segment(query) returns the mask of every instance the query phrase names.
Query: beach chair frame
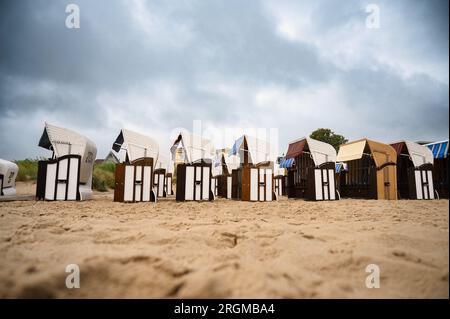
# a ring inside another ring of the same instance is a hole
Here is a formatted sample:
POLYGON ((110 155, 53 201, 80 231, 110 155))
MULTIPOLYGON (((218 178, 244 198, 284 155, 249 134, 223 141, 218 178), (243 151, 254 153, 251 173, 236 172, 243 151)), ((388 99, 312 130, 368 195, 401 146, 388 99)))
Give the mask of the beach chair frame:
POLYGON ((165 187, 166 179, 166 170, 161 168, 154 170, 153 179, 153 187, 155 191, 157 197, 166 197, 167 195, 165 187))
POLYGON ((56 159, 42 160, 38 162, 37 184, 36 191, 36 200, 42 200, 52 201, 57 200, 80 200, 80 175, 81 155, 65 155, 56 159))
POLYGON ((257 165, 244 165, 237 169, 232 170, 232 199, 247 201, 271 201, 275 199, 272 183, 273 181, 273 169, 269 168, 261 167, 257 165))
POLYGON ((353 198, 376 199, 395 200, 398 198, 397 185, 397 151, 390 145, 364 138, 341 145, 337 157, 337 162, 341 162, 346 163, 347 167, 345 171, 341 171, 339 190, 341 198, 348 197, 353 198))
POLYGON ((166 194, 166 196, 170 196, 174 194, 173 191, 173 185, 172 180, 173 182, 173 177, 172 173, 166 173, 164 183, 164 190, 166 194))
POLYGON ((211 189, 212 167, 211 163, 207 163, 203 161, 199 161, 198 163, 184 164, 178 164, 177 169, 176 196, 176 201, 209 201, 214 199, 214 195, 211 189))
POLYGON ((117 202, 156 202, 156 195, 153 189, 153 158, 147 157, 142 157, 144 158, 137 159, 130 163, 116 163, 115 178, 114 201, 117 202))

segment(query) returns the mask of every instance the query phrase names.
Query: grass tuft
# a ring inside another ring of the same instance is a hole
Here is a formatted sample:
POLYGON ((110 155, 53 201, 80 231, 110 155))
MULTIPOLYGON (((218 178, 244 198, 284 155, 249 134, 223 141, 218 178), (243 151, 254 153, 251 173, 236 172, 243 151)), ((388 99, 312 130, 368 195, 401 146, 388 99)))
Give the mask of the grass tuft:
POLYGON ((115 164, 111 162, 107 162, 100 164, 96 164, 94 165, 92 185, 93 189, 101 192, 105 192, 109 189, 114 189, 115 185, 115 164))
POLYGON ((35 180, 37 179, 38 163, 38 159, 25 159, 23 160, 19 160, 13 161, 17 164, 19 168, 18 175, 16 179, 18 181, 26 181, 35 180))

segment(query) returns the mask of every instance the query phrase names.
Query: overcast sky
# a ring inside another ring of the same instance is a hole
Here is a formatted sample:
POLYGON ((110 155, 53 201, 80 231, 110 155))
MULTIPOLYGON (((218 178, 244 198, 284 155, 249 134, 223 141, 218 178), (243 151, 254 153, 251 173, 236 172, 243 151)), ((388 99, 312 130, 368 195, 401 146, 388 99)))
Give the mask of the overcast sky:
MULTIPOLYGON (((167 153, 174 134, 181 128, 192 130, 193 120, 201 120, 205 134, 214 134, 214 129, 237 128, 278 128, 280 154, 285 151, 289 141, 304 136, 319 127, 330 128, 351 140, 366 137, 386 142, 400 139, 417 140, 437 140, 449 138, 449 58, 448 1, 391 1, 244 1, 240 0, 146 1, 92 1, 13 0, 0 2, 0 158, 15 159, 49 154, 37 146, 45 121, 79 131, 97 143, 99 159, 106 156, 122 126, 157 138, 162 148, 167 153), (80 7, 80 29, 68 29, 65 25, 66 16, 65 9, 70 2, 80 7), (368 28, 366 7, 370 2, 379 6, 380 28, 368 28)), ((229 140, 215 138, 216 147, 231 146, 229 140)))

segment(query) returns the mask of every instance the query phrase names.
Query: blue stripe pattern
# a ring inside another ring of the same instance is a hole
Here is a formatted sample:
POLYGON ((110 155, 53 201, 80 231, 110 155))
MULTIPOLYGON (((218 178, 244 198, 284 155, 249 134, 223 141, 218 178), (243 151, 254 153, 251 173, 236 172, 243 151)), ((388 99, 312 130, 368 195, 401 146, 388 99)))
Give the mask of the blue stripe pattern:
POLYGON ((427 144, 427 147, 432 151, 433 155, 434 158, 439 159, 443 158, 447 158, 448 154, 448 148, 449 144, 448 140, 443 142, 427 144))
POLYGON ((291 168, 293 166, 294 162, 294 158, 292 158, 286 159, 284 158, 280 160, 280 168, 291 168))

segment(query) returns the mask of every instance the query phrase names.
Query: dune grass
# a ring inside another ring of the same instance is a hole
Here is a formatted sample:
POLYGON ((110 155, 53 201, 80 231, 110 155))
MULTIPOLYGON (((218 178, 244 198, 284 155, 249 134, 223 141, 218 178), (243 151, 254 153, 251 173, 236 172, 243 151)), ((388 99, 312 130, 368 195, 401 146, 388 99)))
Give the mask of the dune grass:
POLYGON ((16 179, 18 181, 28 181, 35 180, 37 179, 38 163, 38 159, 25 159, 23 160, 19 160, 13 161, 17 164, 19 168, 18 175, 16 179))
POLYGON ((93 189, 103 192, 108 191, 108 189, 114 189, 115 183, 115 164, 111 162, 107 162, 100 164, 96 164, 94 165, 92 185, 93 189))

